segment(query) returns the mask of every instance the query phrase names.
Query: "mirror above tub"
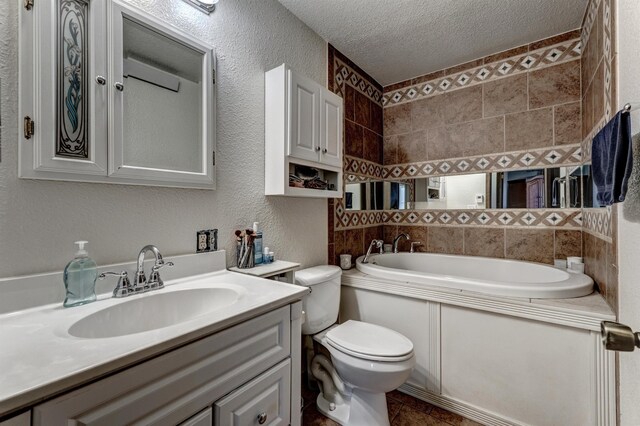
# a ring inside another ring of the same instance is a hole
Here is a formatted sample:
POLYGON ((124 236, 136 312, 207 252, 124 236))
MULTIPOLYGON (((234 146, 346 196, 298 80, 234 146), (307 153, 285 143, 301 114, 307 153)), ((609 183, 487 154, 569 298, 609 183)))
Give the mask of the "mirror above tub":
POLYGON ((90 3, 85 0, 64 0, 59 2, 44 2, 38 7, 21 13, 20 69, 20 105, 24 120, 20 129, 26 143, 20 145, 19 175, 26 178, 215 189, 215 60, 213 47, 193 37, 191 29, 174 27, 120 0, 90 3))
MULTIPOLYGON (((505 171, 501 172, 438 176, 402 180, 372 181, 347 183, 345 189, 345 210, 444 209, 505 209, 566 208, 593 207, 595 196, 589 165, 579 166, 505 171)), ((347 177, 351 182, 357 179, 347 177)))

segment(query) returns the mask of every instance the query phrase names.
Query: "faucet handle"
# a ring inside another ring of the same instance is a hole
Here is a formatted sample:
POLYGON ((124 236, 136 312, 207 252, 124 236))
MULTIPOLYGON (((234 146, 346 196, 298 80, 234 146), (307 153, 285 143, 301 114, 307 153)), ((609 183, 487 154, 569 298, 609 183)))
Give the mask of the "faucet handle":
POLYGON ((160 276, 159 271, 162 268, 167 266, 171 267, 174 266, 174 262, 166 262, 162 261, 157 263, 151 268, 151 272, 147 283, 151 289, 159 289, 164 287, 164 283, 160 276))
POLYGON ((415 252, 415 248, 416 246, 420 246, 423 244, 419 241, 412 241, 411 244, 410 253, 414 253, 415 252))
POLYGON ((164 262, 164 261, 161 263, 157 263, 153 266, 151 270, 152 274, 155 272, 159 271, 162 268, 167 266, 170 267, 174 266, 174 263, 169 261, 170 262, 164 262))
POLYGON ((102 273, 97 277, 101 280, 105 279, 108 276, 118 276, 119 278, 118 282, 113 292, 113 297, 117 298, 126 296, 130 292, 131 288, 131 284, 128 275, 127 271, 124 270, 119 273, 115 272, 106 272, 102 273))

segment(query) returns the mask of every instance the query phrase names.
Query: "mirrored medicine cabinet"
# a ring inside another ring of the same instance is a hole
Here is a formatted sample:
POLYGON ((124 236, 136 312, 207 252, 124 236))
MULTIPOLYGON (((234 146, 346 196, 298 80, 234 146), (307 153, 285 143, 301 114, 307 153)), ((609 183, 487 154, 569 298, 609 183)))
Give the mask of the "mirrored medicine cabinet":
POLYGON ((215 57, 213 47, 139 9, 118 0, 91 1, 85 0, 41 1, 20 12, 20 109, 22 118, 19 157, 19 176, 25 178, 215 189, 215 57))
POLYGON ((598 207, 589 165, 514 170, 497 172, 439 176, 399 180, 375 180, 359 181, 355 175, 347 176, 344 201, 346 210, 361 210, 448 209, 517 209, 598 207))

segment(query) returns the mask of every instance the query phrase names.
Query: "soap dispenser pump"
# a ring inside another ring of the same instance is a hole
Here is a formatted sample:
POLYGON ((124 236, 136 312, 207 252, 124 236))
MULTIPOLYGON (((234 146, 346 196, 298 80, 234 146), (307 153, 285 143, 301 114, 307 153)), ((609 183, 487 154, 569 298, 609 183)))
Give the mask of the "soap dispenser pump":
POLYGON ((95 284, 97 277, 97 266, 94 260, 89 257, 87 251, 83 248, 88 241, 76 241, 78 249, 73 260, 68 263, 64 270, 63 278, 66 290, 66 297, 63 303, 64 307, 70 307, 82 305, 92 302, 96 300, 95 288, 95 284))

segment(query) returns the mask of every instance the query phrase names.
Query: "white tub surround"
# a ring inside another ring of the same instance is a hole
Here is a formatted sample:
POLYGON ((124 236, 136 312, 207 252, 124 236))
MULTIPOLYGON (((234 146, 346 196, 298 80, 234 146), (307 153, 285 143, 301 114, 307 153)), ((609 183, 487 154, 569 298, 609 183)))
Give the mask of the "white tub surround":
POLYGON ((600 321, 614 319, 615 315, 599 293, 568 299, 540 299, 497 296, 433 284, 410 282, 408 276, 398 275, 395 280, 352 270, 342 274, 341 322, 350 319, 378 324, 399 331, 414 343, 417 365, 409 379, 399 390, 487 425, 615 425, 615 391, 614 354, 605 351, 601 343, 600 321))
MULTIPOLYGON (((299 364, 300 330, 300 315, 296 316, 294 306, 301 308, 299 301, 308 290, 297 286, 233 273, 224 269, 225 251, 212 253, 164 258, 175 263, 175 269, 166 268, 164 289, 118 299, 111 298, 109 293, 100 294, 97 302, 74 308, 62 308, 61 299, 46 305, 33 306, 33 296, 38 288, 51 287, 51 283, 61 281, 60 273, 10 279, 0 281, 0 293, 15 301, 20 299, 19 285, 24 285, 23 298, 31 298, 18 306, 32 306, 26 309, 3 313, 0 317, 0 341, 11 342, 0 351, 0 363, 8 367, 0 377, 0 417, 34 405, 46 399, 127 367, 138 364, 132 371, 144 365, 139 363, 160 355, 184 350, 188 352, 193 342, 245 322, 258 316, 287 309, 278 315, 286 319, 286 329, 277 333, 282 338, 291 331, 291 342, 287 342, 287 351, 290 345, 293 362, 299 364), (107 309, 114 309, 114 313, 125 315, 127 307, 131 307, 130 320, 146 316, 151 324, 156 317, 162 327, 140 332, 135 327, 127 333, 113 333, 99 328, 117 327, 122 322, 115 319, 105 324, 95 323, 95 330, 90 327, 92 317, 107 309), (217 309, 211 309, 210 303, 196 303, 186 317, 179 311, 180 307, 163 306, 175 296, 177 305, 190 292, 200 296, 206 302, 209 292, 222 298, 217 309), (141 303, 142 299, 158 297, 159 306, 141 303), (83 326, 78 326, 77 320, 90 320, 83 326), (292 306, 290 321, 288 304, 292 306), (164 316, 177 314, 168 320, 164 316)), ((132 263, 99 268, 103 270, 127 269, 132 263)), ((299 391, 292 387, 290 399, 300 401, 299 391)), ((116 285, 113 280, 108 286, 101 282, 101 290, 108 290, 116 285)), ((291 412, 300 412, 292 404, 291 412)))
POLYGON ((368 263, 363 263, 364 256, 357 259, 356 266, 358 270, 370 275, 400 281, 405 281, 455 289, 471 291, 499 296, 550 299, 570 298, 585 296, 593 292, 593 280, 585 274, 572 273, 543 264, 511 260, 470 256, 448 255, 425 253, 389 253, 370 256, 368 263))

